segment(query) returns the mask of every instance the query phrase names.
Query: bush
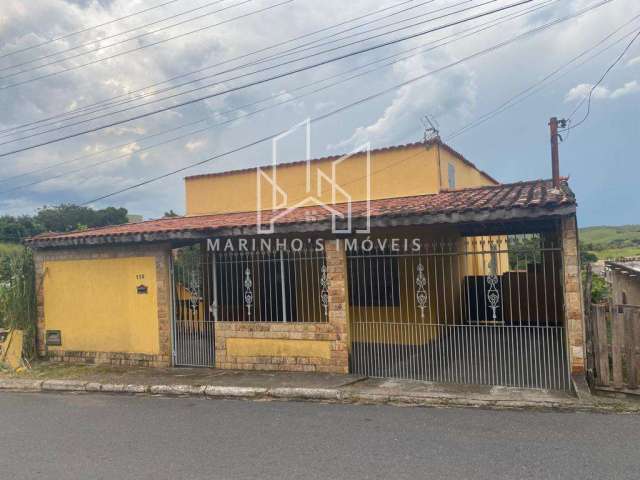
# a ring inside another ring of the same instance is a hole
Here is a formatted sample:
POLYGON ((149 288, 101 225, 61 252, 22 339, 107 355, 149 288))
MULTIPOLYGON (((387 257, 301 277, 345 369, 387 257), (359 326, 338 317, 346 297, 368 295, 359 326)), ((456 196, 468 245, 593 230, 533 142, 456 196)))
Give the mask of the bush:
POLYGON ((35 353, 36 319, 36 299, 35 272, 32 253, 28 248, 23 248, 0 257, 0 327, 24 330, 24 342, 23 355, 28 358, 32 358, 35 353))

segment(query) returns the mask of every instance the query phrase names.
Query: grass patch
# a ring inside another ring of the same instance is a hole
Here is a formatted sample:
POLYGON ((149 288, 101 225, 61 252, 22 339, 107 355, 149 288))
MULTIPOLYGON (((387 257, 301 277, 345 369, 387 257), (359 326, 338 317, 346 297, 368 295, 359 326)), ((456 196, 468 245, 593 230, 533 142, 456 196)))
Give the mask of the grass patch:
POLYGON ((605 226, 589 227, 580 229, 580 240, 583 249, 596 255, 599 260, 612 260, 624 257, 631 257, 640 256, 640 225, 625 225, 623 226, 605 226))
POLYGON ((8 255, 17 254, 21 251, 23 247, 19 244, 12 243, 8 243, 0 242, 0 256, 4 256, 8 255))
POLYGON ((83 379, 90 374, 103 374, 112 373, 114 369, 109 365, 72 365, 61 363, 54 363, 43 360, 33 362, 30 369, 14 372, 8 369, 0 369, 0 378, 18 378, 39 380, 56 379, 83 379))
POLYGON ((632 257, 636 257, 640 256, 640 247, 627 247, 623 248, 618 248, 606 249, 598 251, 590 251, 597 256, 599 260, 613 260, 621 258, 632 257))

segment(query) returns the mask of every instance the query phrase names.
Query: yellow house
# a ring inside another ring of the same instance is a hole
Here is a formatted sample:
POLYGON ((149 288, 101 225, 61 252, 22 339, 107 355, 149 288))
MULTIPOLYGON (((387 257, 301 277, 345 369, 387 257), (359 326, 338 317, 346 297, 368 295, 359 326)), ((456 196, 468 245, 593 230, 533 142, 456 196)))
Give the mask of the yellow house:
POLYGON ((430 141, 292 163, 186 177, 185 182, 186 216, 62 234, 44 234, 27 241, 35 250, 37 273, 42 280, 39 305, 39 353, 55 360, 159 366, 204 366, 231 369, 277 370, 346 373, 447 382, 569 389, 569 374, 583 371, 582 319, 577 266, 575 199, 564 179, 501 184, 438 139, 430 141))

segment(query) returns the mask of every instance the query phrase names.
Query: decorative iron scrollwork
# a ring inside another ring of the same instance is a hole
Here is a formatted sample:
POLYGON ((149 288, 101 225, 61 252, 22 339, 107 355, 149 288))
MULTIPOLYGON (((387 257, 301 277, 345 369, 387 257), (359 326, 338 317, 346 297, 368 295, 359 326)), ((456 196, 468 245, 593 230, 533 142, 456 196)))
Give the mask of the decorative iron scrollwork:
POLYGON ((325 317, 328 317, 329 300, 328 287, 328 283, 327 268, 325 264, 321 268, 320 286, 321 286, 320 300, 323 308, 325 317))
POLYGON ((251 316, 252 311, 253 299, 253 292, 252 290, 253 284, 251 276, 251 272, 250 268, 245 269, 244 292, 244 298, 245 306, 247 309, 248 316, 251 316))
POLYGON ((489 303, 489 307, 492 311, 492 316, 494 321, 497 320, 497 309, 499 308, 500 296, 497 286, 499 281, 497 274, 492 274, 487 277, 487 283, 489 284, 489 288, 487 292, 487 300, 489 303))
POLYGON ((199 276, 197 272, 191 272, 189 284, 186 288, 189 293, 189 307, 195 316, 197 312, 202 299, 200 292, 201 285, 199 276))
POLYGON ((427 285, 427 279, 424 273, 424 266, 420 263, 417 267, 417 273, 415 282, 416 284, 416 297, 417 307, 420 311, 421 318, 424 319, 425 317, 425 310, 428 305, 428 293, 426 289, 427 285))

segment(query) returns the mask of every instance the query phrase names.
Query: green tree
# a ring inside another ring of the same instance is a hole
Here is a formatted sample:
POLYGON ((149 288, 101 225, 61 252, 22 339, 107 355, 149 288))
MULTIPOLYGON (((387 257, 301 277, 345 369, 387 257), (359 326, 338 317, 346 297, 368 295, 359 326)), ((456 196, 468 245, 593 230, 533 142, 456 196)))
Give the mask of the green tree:
POLYGON ((580 262, 583 267, 588 263, 594 263, 598 261, 598 256, 593 253, 589 251, 589 246, 581 242, 579 246, 580 256, 580 262))
POLYGON ((16 217, 4 215, 6 216, 0 216, 0 242, 4 242, 15 243, 19 242, 24 238, 38 234, 42 231, 42 226, 38 224, 34 218, 27 216, 20 216, 16 217))
POLYGON ((35 273, 33 258, 30 249, 22 248, 17 251, 0 257, 0 326, 22 330, 25 336, 23 355, 29 358, 33 356, 35 352, 36 314, 36 296, 35 273))
POLYGON ((70 204, 61 204, 61 205, 39 209, 35 217, 35 221, 46 231, 65 232, 85 228, 89 228, 123 224, 128 222, 127 211, 125 208, 119 208, 109 207, 101 210, 97 210, 87 207, 70 204))

